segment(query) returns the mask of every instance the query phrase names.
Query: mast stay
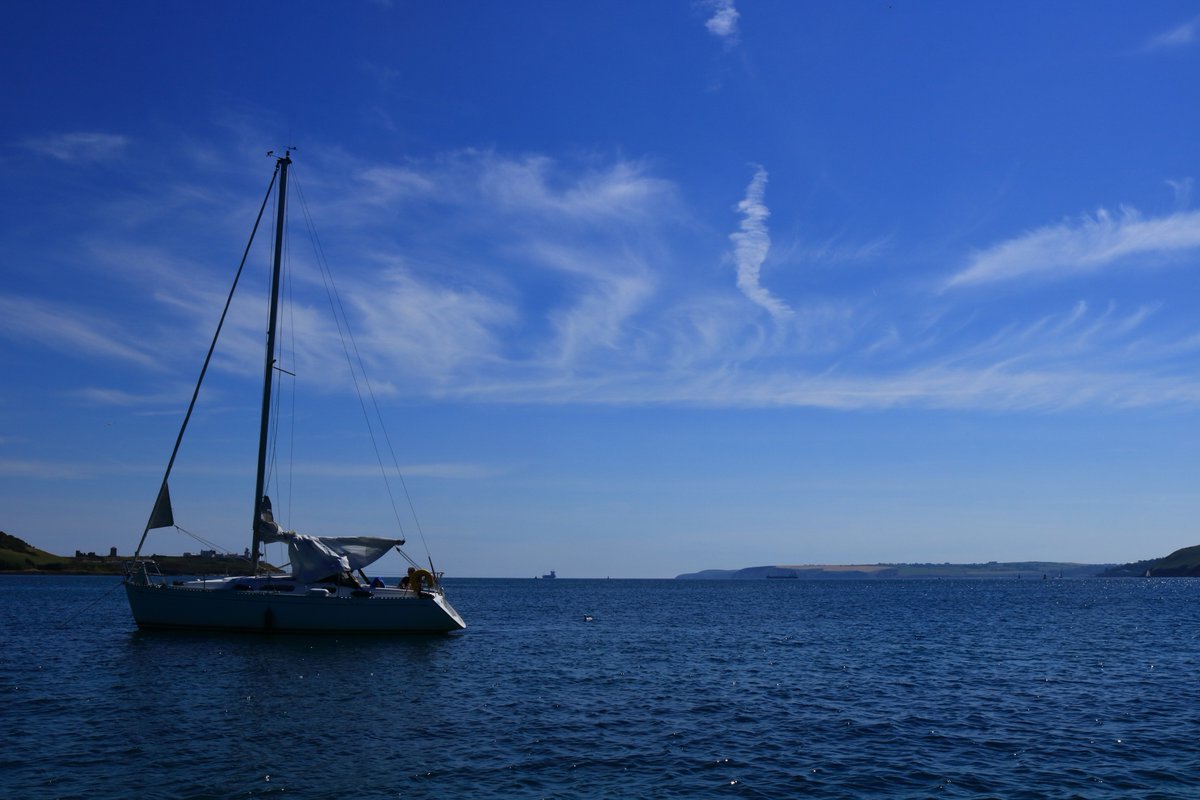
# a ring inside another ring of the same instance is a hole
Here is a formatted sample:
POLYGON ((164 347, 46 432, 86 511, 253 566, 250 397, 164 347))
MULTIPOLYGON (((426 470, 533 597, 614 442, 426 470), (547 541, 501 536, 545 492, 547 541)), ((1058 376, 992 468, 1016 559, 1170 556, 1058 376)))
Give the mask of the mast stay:
POLYGON ((134 554, 135 559, 139 558, 141 550, 151 529, 174 526, 173 514, 169 496, 168 481, 210 363, 239 282, 280 169, 280 158, 268 186, 231 287, 187 409, 161 482, 158 495, 134 554))

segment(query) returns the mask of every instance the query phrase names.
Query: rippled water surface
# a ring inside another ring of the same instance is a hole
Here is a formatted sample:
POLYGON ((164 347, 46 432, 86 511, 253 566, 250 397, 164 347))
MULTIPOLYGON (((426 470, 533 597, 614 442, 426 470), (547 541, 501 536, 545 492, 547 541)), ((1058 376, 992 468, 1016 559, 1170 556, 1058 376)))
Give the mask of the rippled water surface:
POLYGON ((0 576, 0 797, 215 798, 279 795, 305 798, 894 797, 1200 797, 1200 580, 1182 579, 845 582, 769 581, 752 582, 447 580, 449 597, 472 627, 457 635, 412 638, 142 633, 135 630, 117 578, 0 576))

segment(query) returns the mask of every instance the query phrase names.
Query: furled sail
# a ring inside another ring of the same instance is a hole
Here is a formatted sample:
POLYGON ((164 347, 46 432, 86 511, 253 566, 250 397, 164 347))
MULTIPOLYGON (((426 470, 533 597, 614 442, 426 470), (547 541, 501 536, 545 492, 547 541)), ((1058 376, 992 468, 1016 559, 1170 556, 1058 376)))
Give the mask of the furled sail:
POLYGON ((387 553, 392 547, 403 544, 405 540, 374 537, 320 537, 283 530, 275 521, 261 520, 259 526, 259 539, 265 543, 287 543, 292 575, 299 581, 312 581, 367 567, 387 553))

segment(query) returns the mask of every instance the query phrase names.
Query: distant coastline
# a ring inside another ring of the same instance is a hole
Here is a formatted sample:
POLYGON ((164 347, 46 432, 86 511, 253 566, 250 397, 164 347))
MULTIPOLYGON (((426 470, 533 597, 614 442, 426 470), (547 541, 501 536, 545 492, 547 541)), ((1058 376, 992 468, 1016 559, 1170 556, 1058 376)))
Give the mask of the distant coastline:
MULTIPOLYGON (((676 575, 675 580, 756 580, 779 579, 830 580, 895 580, 941 578, 1025 579, 1035 580, 1098 577, 1200 577, 1200 545, 1180 549, 1164 557, 1123 564, 1093 564, 1039 561, 967 563, 779 564, 732 569, 709 569, 676 575)), ((115 547, 106 555, 78 552, 73 556, 61 556, 38 549, 20 538, 0 531, 0 574, 53 575, 121 575, 132 556, 115 554, 115 547)), ((199 554, 150 555, 164 575, 223 575, 245 573, 249 564, 248 557, 203 551, 199 554)), ((260 561, 260 566, 279 573, 283 570, 260 561)))
POLYGON ((995 562, 958 564, 944 563, 887 563, 846 565, 780 564, 733 569, 711 569, 677 575, 676 580, 752 580, 789 578, 813 580, 894 580, 940 578, 1024 579, 1044 579, 1102 577, 1200 577, 1200 545, 1179 549, 1166 557, 1124 564, 1088 564, 1064 562, 995 562))
POLYGON ((849 564, 845 565, 819 564, 791 565, 781 564, 732 569, 712 569, 678 575, 677 580, 753 580, 790 578, 808 580, 893 580, 943 578, 1045 579, 1092 577, 1100 575, 1115 565, 1087 563, 1032 562, 991 562, 979 564, 922 563, 886 564, 849 564))

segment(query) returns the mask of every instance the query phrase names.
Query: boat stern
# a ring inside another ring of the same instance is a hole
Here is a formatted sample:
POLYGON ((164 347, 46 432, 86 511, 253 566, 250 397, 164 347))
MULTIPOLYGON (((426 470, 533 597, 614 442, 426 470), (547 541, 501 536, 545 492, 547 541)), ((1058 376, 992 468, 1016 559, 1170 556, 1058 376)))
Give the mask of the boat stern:
POLYGON ((466 629, 467 625, 463 619, 453 607, 446 599, 444 594, 440 592, 434 596, 434 600, 437 606, 443 610, 450 619, 458 626, 458 630, 466 629))

